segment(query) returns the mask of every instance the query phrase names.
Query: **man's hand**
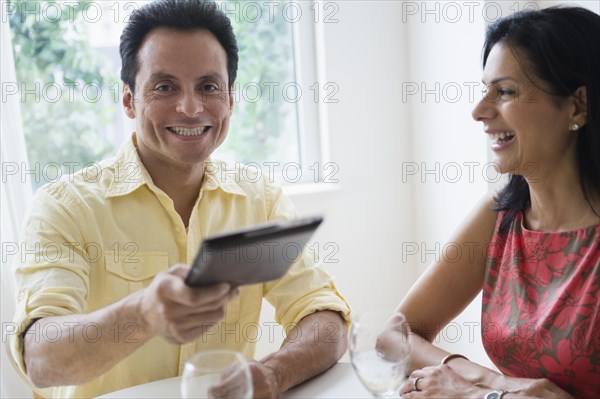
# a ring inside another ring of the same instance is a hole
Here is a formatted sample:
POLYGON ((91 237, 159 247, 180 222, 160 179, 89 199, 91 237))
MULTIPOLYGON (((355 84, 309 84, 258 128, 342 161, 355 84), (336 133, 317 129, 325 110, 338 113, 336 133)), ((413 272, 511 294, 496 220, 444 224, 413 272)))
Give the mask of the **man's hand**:
POLYGON ((347 347, 346 327, 342 317, 338 312, 325 310, 313 313, 302 319, 292 330, 287 333, 287 337, 280 349, 264 358, 259 362, 251 362, 250 366, 253 378, 255 398, 277 398, 290 388, 313 377, 331 367, 343 354, 347 347))
POLYGON ((122 359, 132 353, 154 336, 159 335, 171 342, 180 343, 192 341, 203 333, 223 317, 226 304, 238 294, 238 289, 232 289, 227 283, 204 288, 191 288, 185 285, 184 280, 189 270, 187 265, 176 265, 165 271, 159 273, 148 287, 108 306, 87 314, 77 314, 48 317, 37 320, 32 326, 42 331, 49 324, 60 327, 59 340, 43 340, 29 339, 31 328, 24 337, 24 358, 28 374, 34 384, 39 387, 66 385, 81 385, 106 372, 122 359), (91 345, 85 334, 85 328, 92 323, 101 331, 110 331, 117 325, 126 325, 133 322, 137 325, 135 340, 115 340, 113 334, 99 334, 99 340, 91 345))
POLYGON ((273 369, 255 360, 249 362, 254 388, 254 399, 275 399, 279 397, 280 393, 280 387, 273 369))
POLYGON ((173 343, 180 344, 192 341, 203 334, 209 328, 224 317, 226 304, 239 294, 239 289, 233 289, 225 283, 203 288, 193 288, 186 285, 184 280, 189 271, 189 266, 178 264, 167 270, 156 275, 151 284, 142 291, 139 297, 138 307, 144 324, 142 328, 146 329, 151 335, 158 335, 173 343))
MULTIPOLYGON (((248 363, 253 385, 253 398, 259 399, 275 399, 279 397, 279 385, 274 370, 263 364, 251 359, 248 363)), ((243 380, 242 369, 234 367, 226 372, 221 378, 221 383, 210 388, 209 396, 215 399, 240 397, 244 389, 239 383, 243 380)))

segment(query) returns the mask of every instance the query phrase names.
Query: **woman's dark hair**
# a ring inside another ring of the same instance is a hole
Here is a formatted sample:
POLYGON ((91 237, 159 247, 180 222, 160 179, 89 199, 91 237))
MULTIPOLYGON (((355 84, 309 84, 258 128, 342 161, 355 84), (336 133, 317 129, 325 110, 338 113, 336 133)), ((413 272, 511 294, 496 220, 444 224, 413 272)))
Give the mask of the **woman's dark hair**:
POLYGON ((227 53, 228 87, 232 85, 236 78, 238 63, 238 51, 237 42, 230 21, 214 1, 202 0, 158 0, 140 7, 132 13, 120 39, 120 54, 122 63, 121 74, 122 81, 128 85, 133 93, 135 89, 135 78, 138 68, 138 51, 145 37, 153 30, 160 27, 170 28, 181 31, 188 31, 205 29, 212 33, 227 53))
MULTIPOLYGON (((488 27, 483 52, 483 66, 485 67, 490 51, 495 44, 501 43, 509 47, 515 55, 522 55, 521 64, 532 67, 532 74, 546 83, 550 89, 550 93, 556 96, 566 98, 574 94, 579 87, 585 86, 587 90, 587 116, 585 125, 579 129, 576 146, 579 177, 584 196, 592 211, 597 215, 600 210, 593 209, 592 200, 600 197, 600 16, 582 7, 562 7, 558 6, 535 11, 522 11, 497 21, 488 27)), ((497 206, 495 211, 507 211, 500 226, 500 231, 507 231, 515 216, 530 205, 530 194, 528 184, 522 175, 510 175, 508 184, 498 192, 495 198, 497 206)))

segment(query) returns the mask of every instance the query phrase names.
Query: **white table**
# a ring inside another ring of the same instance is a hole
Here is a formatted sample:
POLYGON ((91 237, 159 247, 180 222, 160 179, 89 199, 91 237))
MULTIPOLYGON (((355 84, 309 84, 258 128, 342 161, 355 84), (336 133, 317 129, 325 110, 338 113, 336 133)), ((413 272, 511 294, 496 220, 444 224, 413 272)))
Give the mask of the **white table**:
MULTIPOLYGON (((337 363, 335 366, 318 376, 286 392, 283 397, 287 399, 307 399, 311 398, 322 399, 333 398, 337 399, 342 398, 346 399, 357 398, 372 398, 368 391, 363 387, 354 372, 350 363, 337 363)), ((167 398, 171 399, 180 397, 180 386, 181 376, 162 380, 136 386, 104 395, 99 398, 110 398, 129 399, 146 398, 150 399, 159 398, 167 398)))

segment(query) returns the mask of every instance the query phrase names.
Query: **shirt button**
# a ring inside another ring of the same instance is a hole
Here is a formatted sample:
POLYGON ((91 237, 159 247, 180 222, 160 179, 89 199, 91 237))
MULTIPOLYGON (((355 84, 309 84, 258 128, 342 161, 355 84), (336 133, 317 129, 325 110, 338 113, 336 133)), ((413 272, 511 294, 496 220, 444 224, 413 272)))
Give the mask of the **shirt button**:
POLYGON ((126 265, 125 272, 126 274, 134 277, 138 277, 140 274, 140 270, 139 266, 128 265, 127 267, 126 265))

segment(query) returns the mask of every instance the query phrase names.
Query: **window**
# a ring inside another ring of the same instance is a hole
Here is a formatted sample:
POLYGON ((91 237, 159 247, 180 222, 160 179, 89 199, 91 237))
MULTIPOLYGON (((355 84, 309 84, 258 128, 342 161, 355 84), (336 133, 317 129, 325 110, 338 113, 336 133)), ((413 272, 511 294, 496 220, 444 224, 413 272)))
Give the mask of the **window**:
MULTIPOLYGON (((35 188, 111 155, 136 127, 125 115, 121 106, 120 58, 118 53, 119 37, 128 16, 144 2, 134 1, 22 1, 8 0, 4 17, 8 18, 11 26, 18 82, 7 93, 19 96, 30 164, 29 171, 35 188)), ((318 80, 315 52, 315 22, 335 21, 335 3, 279 1, 226 1, 217 3, 232 21, 240 50, 239 71, 234 93, 235 108, 227 140, 217 151, 215 158, 249 163, 282 184, 299 182, 334 181, 336 170, 333 164, 323 164, 323 103, 336 101, 337 85, 318 80)))

